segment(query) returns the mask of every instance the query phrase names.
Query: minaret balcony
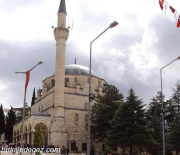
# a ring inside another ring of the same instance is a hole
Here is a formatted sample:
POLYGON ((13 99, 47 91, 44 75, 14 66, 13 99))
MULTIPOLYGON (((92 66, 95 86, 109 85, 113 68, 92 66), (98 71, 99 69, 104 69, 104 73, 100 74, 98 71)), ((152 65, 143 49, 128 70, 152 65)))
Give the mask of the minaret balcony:
POLYGON ((69 35, 69 30, 66 28, 62 27, 58 27, 54 29, 54 36, 56 40, 58 39, 62 39, 67 40, 69 35))

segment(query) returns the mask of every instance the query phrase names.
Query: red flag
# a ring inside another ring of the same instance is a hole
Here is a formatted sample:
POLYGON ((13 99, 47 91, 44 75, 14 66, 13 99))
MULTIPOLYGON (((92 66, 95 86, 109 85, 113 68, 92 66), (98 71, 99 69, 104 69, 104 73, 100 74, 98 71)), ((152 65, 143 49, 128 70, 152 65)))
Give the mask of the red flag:
POLYGON ((180 27, 180 14, 179 16, 177 26, 179 29, 180 27))
POLYGON ((170 6, 171 7, 169 7, 172 12, 173 12, 174 14, 175 10, 174 8, 170 6))
POLYGON ((27 88, 30 76, 30 71, 27 71, 26 74, 26 78, 25 91, 27 91, 27 88))
POLYGON ((163 6, 164 0, 159 0, 159 4, 162 11, 163 10, 163 6))

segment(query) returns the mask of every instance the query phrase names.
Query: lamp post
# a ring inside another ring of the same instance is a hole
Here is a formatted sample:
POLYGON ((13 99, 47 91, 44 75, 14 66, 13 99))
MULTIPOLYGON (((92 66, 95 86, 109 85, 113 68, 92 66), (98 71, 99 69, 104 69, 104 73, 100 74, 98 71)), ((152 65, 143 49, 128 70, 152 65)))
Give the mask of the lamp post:
POLYGON ((165 135, 164 130, 165 126, 164 121, 164 117, 165 111, 163 103, 163 97, 162 82, 162 70, 169 65, 175 61, 180 59, 180 55, 179 57, 175 59, 171 62, 162 68, 160 70, 161 86, 161 97, 162 111, 162 130, 163 144, 163 155, 165 155, 165 135))
POLYGON ((76 147, 76 143, 75 139, 76 131, 73 131, 74 139, 74 152, 75 154, 76 147))
POLYGON ((89 75, 89 100, 88 115, 88 129, 87 144, 87 155, 90 155, 90 132, 91 116, 91 112, 90 114, 91 108, 91 100, 94 99, 94 95, 91 94, 91 75, 92 77, 91 72, 91 61, 92 47, 92 43, 96 40, 104 33, 110 28, 112 28, 118 25, 118 22, 115 21, 111 23, 108 28, 107 28, 99 35, 92 41, 91 40, 90 47, 90 60, 89 75))
POLYGON ((24 96, 23 111, 22 118, 21 133, 21 146, 20 144, 21 148, 24 148, 23 143, 23 129, 24 123, 25 109, 26 96, 28 81, 29 83, 30 73, 36 66, 37 66, 42 64, 43 62, 44 61, 39 61, 36 65, 29 70, 25 72, 15 72, 16 74, 21 73, 26 74, 26 78, 25 87, 24 96))

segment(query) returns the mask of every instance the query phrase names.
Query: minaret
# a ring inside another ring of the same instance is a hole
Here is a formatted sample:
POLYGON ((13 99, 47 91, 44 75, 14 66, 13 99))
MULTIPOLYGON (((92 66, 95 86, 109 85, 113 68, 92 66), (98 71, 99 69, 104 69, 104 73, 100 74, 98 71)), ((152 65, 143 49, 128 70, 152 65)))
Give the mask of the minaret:
POLYGON ((51 126, 50 133, 51 131, 50 139, 50 143, 51 143, 56 146, 58 145, 62 145, 66 146, 67 140, 67 131, 64 118, 64 89, 65 69, 65 54, 66 42, 68 38, 69 32, 69 31, 66 27, 66 7, 65 0, 61 0, 58 12, 58 22, 57 26, 54 30, 54 35, 56 42, 56 55, 55 74, 55 85, 54 104, 54 113, 53 120, 51 126))

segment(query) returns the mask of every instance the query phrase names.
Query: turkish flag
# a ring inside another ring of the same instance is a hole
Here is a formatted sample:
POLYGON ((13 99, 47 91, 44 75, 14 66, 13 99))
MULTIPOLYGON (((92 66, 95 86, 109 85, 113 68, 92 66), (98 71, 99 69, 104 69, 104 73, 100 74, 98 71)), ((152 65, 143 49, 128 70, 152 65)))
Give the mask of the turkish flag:
POLYGON ((173 12, 174 14, 175 10, 174 8, 170 6, 171 7, 169 7, 172 12, 173 12))
POLYGON ((164 0, 159 0, 159 4, 162 11, 163 10, 163 6, 164 0))
POLYGON ((177 26, 179 29, 180 27, 180 14, 179 16, 177 26))
POLYGON ((30 76, 30 71, 27 71, 26 74, 26 78, 25 91, 27 91, 27 88, 30 76))

